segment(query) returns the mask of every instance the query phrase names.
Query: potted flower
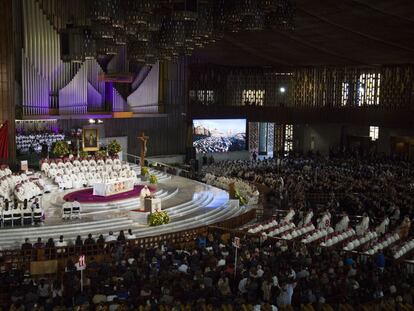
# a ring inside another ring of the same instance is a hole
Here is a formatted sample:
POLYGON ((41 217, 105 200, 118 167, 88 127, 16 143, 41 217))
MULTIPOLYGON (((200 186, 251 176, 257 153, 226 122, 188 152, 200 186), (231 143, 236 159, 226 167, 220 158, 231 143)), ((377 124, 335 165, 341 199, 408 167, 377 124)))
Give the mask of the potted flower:
POLYGON ((62 158, 69 155, 70 152, 68 143, 65 141, 59 141, 55 142, 52 148, 52 153, 57 157, 62 158))
POLYGON ((87 152, 83 150, 82 149, 79 153, 79 157, 83 158, 87 158, 88 156, 88 152, 87 152))
POLYGON ((141 167, 141 176, 144 177, 148 176, 149 175, 149 171, 148 167, 141 167))
POLYGON ((110 141, 107 147, 108 154, 111 156, 115 156, 118 155, 120 159, 122 155, 118 154, 122 151, 122 148, 118 141, 117 140, 114 140, 110 141))
POLYGON ((242 196, 238 190, 236 188, 235 193, 235 198, 239 200, 240 206, 248 205, 246 204, 248 203, 246 198, 242 196))
POLYGON ((148 215, 148 222, 149 226, 157 226, 165 224, 168 224, 170 219, 166 211, 159 211, 148 215))
POLYGON ((105 158, 107 154, 106 150, 99 150, 95 152, 95 157, 101 159, 105 158))
POLYGON ((151 184, 156 184, 157 182, 157 176, 153 174, 151 174, 149 178, 150 185, 151 184))

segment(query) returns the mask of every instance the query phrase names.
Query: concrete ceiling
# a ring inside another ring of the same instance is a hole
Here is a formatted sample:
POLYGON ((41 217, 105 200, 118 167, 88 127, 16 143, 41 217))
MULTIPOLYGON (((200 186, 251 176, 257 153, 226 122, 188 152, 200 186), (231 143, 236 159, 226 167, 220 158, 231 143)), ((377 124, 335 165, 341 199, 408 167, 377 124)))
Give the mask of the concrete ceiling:
POLYGON ((294 0, 296 5, 295 29, 289 32, 269 30, 258 32, 248 32, 228 34, 221 40, 216 43, 196 52, 195 56, 203 62, 236 66, 270 66, 274 67, 299 66, 323 66, 336 65, 359 66, 377 66, 385 64, 414 64, 414 0, 294 0))

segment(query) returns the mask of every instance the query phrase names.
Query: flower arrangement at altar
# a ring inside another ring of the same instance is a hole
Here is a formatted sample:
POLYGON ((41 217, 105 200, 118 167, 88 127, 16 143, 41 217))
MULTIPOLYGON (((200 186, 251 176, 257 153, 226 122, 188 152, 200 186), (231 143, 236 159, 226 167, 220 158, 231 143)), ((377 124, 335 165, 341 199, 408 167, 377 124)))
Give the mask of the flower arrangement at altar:
POLYGON ((253 185, 240 179, 236 178, 221 177, 217 177, 213 174, 207 173, 203 179, 203 181, 210 185, 220 188, 224 190, 229 190, 229 185, 233 182, 236 192, 236 196, 239 200, 241 205, 252 204, 257 204, 259 193, 256 187, 253 185))
POLYGON ((153 174, 151 174, 149 178, 150 185, 151 184, 157 184, 157 176, 153 174))
POLYGON ((57 157, 63 157, 68 156, 70 152, 68 143, 65 141, 58 141, 56 142, 55 142, 52 148, 52 150, 53 154, 57 157))
POLYGON ((82 149, 79 153, 79 155, 81 158, 85 158, 88 157, 88 152, 87 152, 83 150, 82 149))
POLYGON ((152 213, 148 217, 148 222, 149 226, 157 226, 165 224, 168 224, 170 219, 169 216, 166 211, 160 211, 152 213))
POLYGON ((242 196, 238 190, 236 188, 235 193, 236 200, 237 199, 239 200, 240 206, 248 205, 246 204, 248 203, 246 198, 242 196))
POLYGON ((101 158, 101 159, 106 157, 107 153, 106 150, 99 150, 95 152, 95 157, 100 158, 101 158))
POLYGON ((108 154, 111 156, 115 156, 116 155, 123 150, 120 144, 117 140, 113 140, 111 141, 110 141, 107 147, 108 154))
POLYGON ((141 167, 141 175, 143 176, 147 176, 149 175, 149 171, 148 167, 141 167))

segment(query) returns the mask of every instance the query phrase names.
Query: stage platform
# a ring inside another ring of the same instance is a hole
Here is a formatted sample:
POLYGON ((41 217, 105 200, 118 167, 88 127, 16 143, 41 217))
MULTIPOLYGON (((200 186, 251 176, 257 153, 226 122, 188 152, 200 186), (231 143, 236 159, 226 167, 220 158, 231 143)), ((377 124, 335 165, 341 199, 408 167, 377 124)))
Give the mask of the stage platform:
MULTIPOLYGON (((0 247, 6 249, 19 247, 27 236, 33 243, 39 236, 45 241, 49 238, 58 239, 61 234, 67 239, 73 239, 80 234, 84 239, 91 232, 96 238, 99 234, 108 235, 108 231, 112 231, 117 235, 119 231, 131 229, 137 237, 143 237, 154 236, 162 233, 175 232, 211 224, 245 213, 248 209, 244 207, 236 207, 230 203, 228 193, 222 190, 196 181, 177 176, 171 176, 161 172, 151 170, 151 174, 157 175, 159 183, 152 189, 155 196, 162 200, 162 209, 167 211, 170 217, 170 224, 154 227, 150 227, 146 224, 148 213, 144 212, 139 197, 134 195, 103 202, 96 200, 82 203, 81 219, 62 220, 62 206, 65 197, 70 197, 72 193, 83 189, 60 191, 54 186, 51 192, 43 195, 42 204, 45 210, 46 219, 41 226, 29 226, 0 229, 0 247)), ((132 164, 134 171, 139 172, 138 166, 132 164)))

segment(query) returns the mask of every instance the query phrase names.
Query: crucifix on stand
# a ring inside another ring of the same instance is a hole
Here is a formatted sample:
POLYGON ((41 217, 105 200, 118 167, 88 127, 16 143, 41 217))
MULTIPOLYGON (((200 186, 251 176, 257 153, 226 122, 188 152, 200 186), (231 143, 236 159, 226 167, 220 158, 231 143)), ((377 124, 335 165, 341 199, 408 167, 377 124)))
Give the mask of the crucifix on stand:
POLYGON ((138 140, 141 142, 140 159, 140 164, 141 170, 145 165, 145 158, 147 151, 147 141, 149 140, 149 136, 145 136, 144 132, 142 132, 141 136, 138 136, 138 140))

